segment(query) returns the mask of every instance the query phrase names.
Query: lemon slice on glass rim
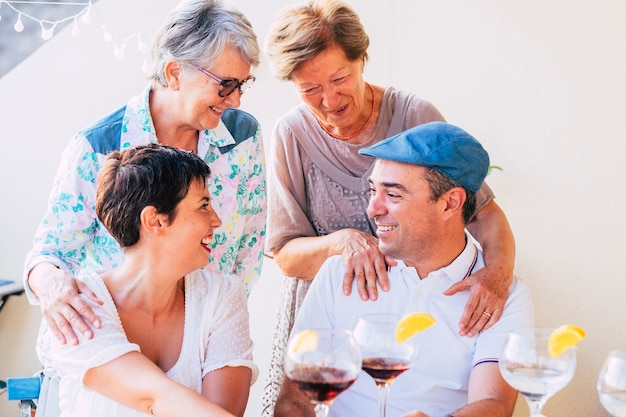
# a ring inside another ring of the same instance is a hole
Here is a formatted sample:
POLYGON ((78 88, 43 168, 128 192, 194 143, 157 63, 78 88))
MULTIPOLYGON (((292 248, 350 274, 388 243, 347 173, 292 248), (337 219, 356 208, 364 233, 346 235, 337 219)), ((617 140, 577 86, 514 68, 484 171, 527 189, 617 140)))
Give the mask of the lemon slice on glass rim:
POLYGON ((307 330, 309 329, 298 332, 292 341, 292 347, 293 352, 298 353, 302 353, 316 350, 318 346, 318 334, 313 330, 307 330))
POLYGON ((550 335, 548 342, 548 350, 551 357, 555 358, 559 356, 568 349, 578 344, 586 335, 585 331, 580 327, 572 325, 564 325, 555 329, 550 335))
POLYGON ((401 318, 396 327, 395 335, 397 343, 403 343, 415 334, 424 330, 436 323, 436 321, 430 314, 422 312, 413 312, 415 313, 410 313, 401 318))

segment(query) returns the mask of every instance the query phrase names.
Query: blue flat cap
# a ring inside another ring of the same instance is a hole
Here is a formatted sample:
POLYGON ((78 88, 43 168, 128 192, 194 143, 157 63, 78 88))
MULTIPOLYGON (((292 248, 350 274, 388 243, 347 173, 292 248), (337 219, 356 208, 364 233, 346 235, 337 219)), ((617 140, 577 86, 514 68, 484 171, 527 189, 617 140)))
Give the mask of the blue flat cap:
POLYGON ((381 141, 370 147, 361 149, 358 153, 382 159, 412 164, 436 169, 471 191, 478 192, 486 176, 490 162, 488 154, 479 142, 467 132, 460 128, 444 122, 430 122, 407 130, 399 134, 381 141))

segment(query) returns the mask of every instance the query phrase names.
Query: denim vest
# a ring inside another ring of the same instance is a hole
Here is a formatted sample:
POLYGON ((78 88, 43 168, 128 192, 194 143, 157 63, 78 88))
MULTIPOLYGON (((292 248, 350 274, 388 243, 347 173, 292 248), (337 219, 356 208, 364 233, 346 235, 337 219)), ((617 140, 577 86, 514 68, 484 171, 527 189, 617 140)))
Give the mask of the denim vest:
MULTIPOLYGON (((103 118, 97 122, 91 127, 81 132, 88 140, 95 152, 106 155, 113 151, 120 150, 121 132, 126 107, 125 105, 111 114, 103 118)), ((235 143, 223 146, 218 148, 221 154, 227 153, 239 144, 256 134, 259 124, 257 120, 251 115, 243 111, 236 109, 228 109, 223 112, 221 119, 224 124, 235 140, 235 143)))

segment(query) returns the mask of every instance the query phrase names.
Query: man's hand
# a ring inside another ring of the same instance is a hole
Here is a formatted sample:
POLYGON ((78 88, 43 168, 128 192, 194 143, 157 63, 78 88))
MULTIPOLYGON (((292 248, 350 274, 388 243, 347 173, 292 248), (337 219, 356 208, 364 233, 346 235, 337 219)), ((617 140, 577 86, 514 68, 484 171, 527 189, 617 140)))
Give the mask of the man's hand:
POLYGON ((459 322, 459 334, 462 336, 467 335, 471 337, 483 330, 487 330, 491 327, 498 321, 502 314, 505 303, 508 296, 508 291, 513 278, 512 272, 506 273, 505 269, 494 265, 486 265, 485 267, 477 271, 467 278, 453 285, 444 292, 445 295, 453 295, 461 291, 470 290, 470 295, 459 322))
POLYGON ((55 335, 62 344, 68 343, 78 344, 78 339, 75 330, 81 333, 90 340, 93 336, 90 324, 96 328, 100 328, 100 322, 97 316, 81 296, 82 294, 92 301, 99 304, 104 303, 82 282, 77 280, 68 273, 49 263, 40 263, 29 273, 28 284, 40 301, 42 315, 55 335))
POLYGON ((397 265, 396 261, 381 254, 378 247, 378 239, 366 233, 353 229, 345 229, 342 244, 342 254, 345 264, 345 271, 343 285, 344 294, 349 295, 351 291, 353 279, 357 279, 357 284, 358 292, 363 300, 376 300, 378 296, 377 282, 383 291, 389 291, 389 282, 387 274, 387 267, 397 265))

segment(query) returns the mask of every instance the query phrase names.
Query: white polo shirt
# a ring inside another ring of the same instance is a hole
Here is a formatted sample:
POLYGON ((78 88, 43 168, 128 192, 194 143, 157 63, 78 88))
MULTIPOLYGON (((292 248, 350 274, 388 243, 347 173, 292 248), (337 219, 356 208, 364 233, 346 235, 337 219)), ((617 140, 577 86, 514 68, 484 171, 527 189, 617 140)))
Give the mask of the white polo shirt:
MULTIPOLYGON (((533 326, 533 307, 530 292, 524 283, 516 278, 512 284, 502 317, 492 328, 473 337, 458 336, 458 323, 469 295, 468 291, 449 296, 443 295, 443 291, 485 265, 482 251, 476 247, 470 235, 467 235, 467 244, 464 250, 451 264, 431 273, 421 281, 414 268, 406 266, 401 260, 389 273, 390 292, 379 291, 378 301, 361 301, 354 283, 351 296, 344 296, 342 288, 344 262, 341 256, 333 256, 326 261, 313 281, 296 319, 293 332, 308 328, 336 328, 352 330, 359 316, 367 313, 382 312, 405 314, 418 311, 427 312, 437 320, 436 324, 420 334, 421 344, 419 356, 413 367, 398 377, 392 384, 387 401, 387 417, 400 417, 410 411, 418 409, 433 417, 446 415, 466 405, 469 379, 473 367, 484 362, 497 362, 507 333, 516 328, 533 326)), ((377 388, 372 378, 362 370, 357 380, 347 391, 339 395, 330 408, 329 417, 357 416, 362 417, 378 417, 377 388)))

